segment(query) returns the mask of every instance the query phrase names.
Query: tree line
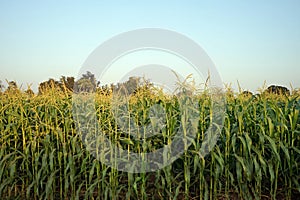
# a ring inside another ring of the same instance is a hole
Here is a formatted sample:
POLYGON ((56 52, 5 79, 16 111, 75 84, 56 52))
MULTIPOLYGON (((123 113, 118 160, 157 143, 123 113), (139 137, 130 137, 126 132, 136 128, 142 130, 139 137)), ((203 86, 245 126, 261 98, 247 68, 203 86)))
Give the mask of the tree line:
MULTIPOLYGON (((148 80, 144 80, 140 77, 131 77, 126 81, 122 83, 113 84, 107 85, 100 85, 101 81, 97 80, 94 74, 88 71, 84 74, 77 80, 73 77, 61 76, 59 80, 56 80, 50 77, 47 81, 39 82, 37 95, 41 95, 47 93, 51 89, 56 91, 70 94, 74 92, 76 93, 81 92, 100 92, 105 94, 109 94, 115 91, 124 94, 126 93, 129 94, 135 93, 138 89, 143 88, 150 88, 153 84, 148 80)), ((6 89, 2 83, 0 79, 0 93, 18 93, 25 92, 26 94, 33 95, 35 94, 33 90, 29 87, 24 91, 19 88, 16 81, 7 81, 8 85, 6 89)))
MULTIPOLYGON (((46 93, 51 89, 57 90, 57 91, 70 94, 74 92, 76 93, 83 92, 99 92, 107 95, 113 92, 117 92, 123 94, 131 94, 135 92, 140 89, 148 89, 154 85, 148 80, 145 80, 140 77, 131 77, 126 81, 122 83, 113 84, 107 85, 100 85, 101 82, 97 80, 94 74, 88 71, 84 74, 77 80, 73 77, 61 76, 59 80, 57 80, 50 78, 46 81, 39 83, 37 96, 46 93)), ((0 79, 0 94, 5 93, 19 93, 24 92, 30 96, 35 94, 32 89, 28 85, 28 88, 24 91, 20 89, 15 81, 7 81, 8 85, 6 89, 2 83, 0 79)), ((261 93, 269 93, 288 96, 292 94, 300 95, 300 89, 295 89, 291 92, 288 88, 281 86, 275 85, 271 85, 261 93)), ((248 91, 243 91, 240 95, 247 96, 254 96, 252 92, 248 91)))

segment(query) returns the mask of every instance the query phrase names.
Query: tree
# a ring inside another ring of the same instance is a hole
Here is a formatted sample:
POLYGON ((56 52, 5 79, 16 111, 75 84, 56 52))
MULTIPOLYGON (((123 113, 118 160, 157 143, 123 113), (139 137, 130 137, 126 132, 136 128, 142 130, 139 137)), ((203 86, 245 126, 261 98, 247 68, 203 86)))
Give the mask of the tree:
POLYGON ((38 91, 39 94, 43 94, 44 93, 48 91, 46 90, 52 89, 56 89, 61 90, 61 86, 60 83, 52 78, 51 78, 47 81, 45 81, 39 84, 38 91))
POLYGON ((142 78, 140 77, 129 77, 129 78, 126 82, 122 83, 118 83, 116 84, 118 85, 113 87, 113 91, 122 95, 129 95, 134 94, 138 91, 143 89, 146 90, 150 89, 150 85, 151 86, 153 85, 147 80, 142 80, 142 78))
POLYGON ((69 77, 61 76, 60 81, 62 89, 66 92, 67 89, 67 92, 72 92, 75 84, 75 78, 73 77, 69 77))
POLYGON ((82 76, 79 80, 75 82, 75 86, 74 87, 75 91, 73 92, 78 93, 88 93, 95 92, 98 87, 99 87, 100 83, 100 81, 97 81, 95 77, 91 72, 87 71, 86 74, 82 74, 82 76))
POLYGON ((254 96, 252 92, 246 90, 244 91, 238 95, 245 97, 253 97, 254 96))
POLYGON ((129 77, 128 81, 127 81, 123 83, 119 83, 118 82, 116 91, 119 93, 124 95, 127 94, 129 95, 134 93, 136 91, 140 84, 140 77, 129 77))
POLYGON ((265 92, 279 95, 285 95, 289 96, 290 94, 290 92, 288 88, 281 86, 272 85, 268 87, 265 92))
POLYGON ((8 93, 15 93, 20 92, 20 91, 18 87, 16 82, 14 81, 9 81, 8 83, 8 87, 5 92, 8 93))
POLYGON ((45 81, 39 84, 39 88, 38 89, 40 94, 47 92, 47 90, 52 89, 53 89, 67 93, 72 92, 74 87, 75 82, 75 78, 73 77, 69 77, 61 76, 60 80, 58 81, 52 78, 51 78, 47 81, 45 81))

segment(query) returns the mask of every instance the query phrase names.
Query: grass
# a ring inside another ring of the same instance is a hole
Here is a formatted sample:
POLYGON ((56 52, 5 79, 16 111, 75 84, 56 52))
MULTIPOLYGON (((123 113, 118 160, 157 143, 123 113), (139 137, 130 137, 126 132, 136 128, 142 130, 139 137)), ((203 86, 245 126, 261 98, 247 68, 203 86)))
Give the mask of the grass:
MULTIPOLYGON (((300 100, 298 96, 282 96, 267 94, 256 97, 235 96, 227 95, 226 113, 223 130, 217 144, 208 155, 204 158, 199 154, 204 135, 210 123, 211 105, 209 99, 204 95, 197 97, 199 104, 199 119, 197 135, 195 140, 184 154, 172 164, 154 172, 142 173, 128 173, 116 170, 100 162, 88 152, 75 125, 72 112, 72 98, 69 94, 61 93, 53 89, 44 94, 33 96, 18 92, 0 94, 0 199, 7 199, 171 199, 296 199, 300 197, 300 120, 299 116, 300 100)), ((150 106, 158 102, 165 110, 166 127, 162 130, 162 134, 148 139, 146 143, 133 140, 131 136, 121 131, 113 116, 110 100, 111 96, 98 93, 95 98, 96 104, 97 120, 111 140, 129 152, 151 151, 171 142, 179 120, 179 106, 176 99, 163 94, 145 91, 138 93, 130 99, 129 108, 135 111, 132 117, 136 123, 144 124, 151 123, 147 116, 150 106)))

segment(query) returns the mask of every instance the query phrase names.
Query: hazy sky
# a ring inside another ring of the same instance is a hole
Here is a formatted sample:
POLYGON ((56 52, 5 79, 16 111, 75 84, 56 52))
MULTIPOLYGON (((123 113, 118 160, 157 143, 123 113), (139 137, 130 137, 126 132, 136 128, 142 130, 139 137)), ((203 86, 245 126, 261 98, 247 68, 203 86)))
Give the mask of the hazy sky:
POLYGON ((80 67, 92 51, 104 41, 117 34, 134 29, 152 27, 169 29, 184 34, 198 43, 207 53, 215 64, 225 84, 230 82, 235 89, 238 81, 243 89, 248 89, 255 92, 266 81, 267 85, 276 84, 290 87, 290 83, 295 87, 300 87, 300 0, 285 0, 225 1, 185 1, 181 0, 159 1, 154 0, 103 1, 99 0, 93 1, 59 0, 61 1, 0 0, 0 80, 14 80, 26 87, 26 83, 32 83, 35 89, 38 83, 51 77, 57 79, 62 75, 76 77, 80 67))

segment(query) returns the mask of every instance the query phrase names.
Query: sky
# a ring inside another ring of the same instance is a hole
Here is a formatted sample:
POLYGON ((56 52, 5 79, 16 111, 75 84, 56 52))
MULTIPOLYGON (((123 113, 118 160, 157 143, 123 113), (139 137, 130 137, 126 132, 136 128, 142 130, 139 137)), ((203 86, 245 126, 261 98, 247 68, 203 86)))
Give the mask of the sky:
POLYGON ((26 89, 28 85, 32 84, 32 88, 36 90, 38 83, 52 78, 59 79, 61 75, 78 77, 77 76, 82 65, 94 49, 107 40, 114 36, 127 31, 143 28, 160 28, 175 31, 189 37, 202 47, 214 63, 222 79, 223 83, 232 87, 237 91, 238 85, 244 90, 255 92, 266 83, 266 86, 273 84, 296 88, 300 88, 300 0, 256 0, 250 1, 230 0, 226 1, 178 0, 161 1, 155 0, 148 1, 134 0, 106 1, 102 0, 92 1, 63 0, 57 1, 7 0, 0 0, 0 80, 4 83, 13 80, 26 89))

